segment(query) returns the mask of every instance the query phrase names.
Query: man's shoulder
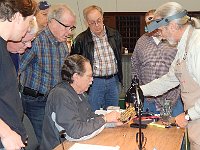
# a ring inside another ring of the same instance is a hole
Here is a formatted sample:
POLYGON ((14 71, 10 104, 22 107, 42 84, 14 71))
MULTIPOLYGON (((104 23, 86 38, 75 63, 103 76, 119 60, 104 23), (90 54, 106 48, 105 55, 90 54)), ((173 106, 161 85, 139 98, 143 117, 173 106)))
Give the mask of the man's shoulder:
POLYGON ((112 35, 113 34, 117 35, 115 34, 120 35, 119 31, 115 29, 108 26, 105 26, 105 27, 107 34, 112 35))
POLYGON ((78 35, 77 36, 74 40, 74 45, 80 45, 78 46, 83 45, 81 46, 86 45, 88 44, 86 43, 91 43, 89 44, 93 43, 92 35, 90 31, 86 30, 87 31, 84 31, 78 35))
POLYGON ((193 33, 193 37, 192 35, 191 40, 193 43, 196 43, 194 44, 199 46, 200 44, 200 42, 198 42, 200 39, 200 29, 195 29, 193 33))
POLYGON ((68 95, 69 93, 73 93, 74 91, 71 86, 67 83, 63 82, 62 82, 58 84, 51 90, 50 94, 63 95, 68 95))
POLYGON ((107 26, 105 26, 106 30, 114 32, 119 32, 117 30, 111 27, 107 26))
POLYGON ((148 42, 153 41, 153 39, 150 35, 149 37, 146 33, 144 34, 137 40, 137 44, 150 43, 148 42))
POLYGON ((74 39, 76 40, 80 40, 90 37, 90 33, 91 34, 89 30, 88 29, 84 31, 77 35, 78 36, 74 39))
POLYGON ((43 31, 42 29, 42 31, 38 33, 36 38, 39 38, 40 39, 48 37, 48 33, 49 34, 45 28, 43 31))
POLYGON ((148 35, 149 34, 145 33, 138 39, 141 39, 146 40, 153 39, 153 37, 148 35))
POLYGON ((51 42, 56 42, 57 41, 55 36, 53 34, 47 26, 46 28, 45 28, 40 32, 38 33, 36 39, 33 41, 39 41, 43 43, 45 43, 48 42, 46 43, 51 42))

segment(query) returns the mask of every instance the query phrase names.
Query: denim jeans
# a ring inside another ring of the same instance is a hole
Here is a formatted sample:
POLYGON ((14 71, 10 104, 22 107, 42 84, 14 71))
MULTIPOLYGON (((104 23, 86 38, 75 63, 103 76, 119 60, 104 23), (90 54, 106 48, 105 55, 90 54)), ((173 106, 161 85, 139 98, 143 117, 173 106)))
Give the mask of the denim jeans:
POLYGON ((24 112, 27 116, 29 118, 34 130, 35 134, 37 138, 39 144, 41 142, 42 130, 44 116, 45 112, 45 108, 47 97, 43 96, 40 96, 36 98, 34 97, 22 94, 23 95, 21 95, 24 112))
POLYGON ((119 100, 119 80, 117 75, 109 79, 94 78, 93 83, 89 90, 89 94, 88 96, 89 102, 91 106, 93 111, 97 110, 101 108, 107 109, 106 108, 109 106, 118 106, 119 100))
MULTIPOLYGON (((184 112, 183 105, 181 98, 179 97, 175 105, 172 109, 172 117, 174 117, 178 115, 183 112, 184 112)), ((143 110, 144 111, 146 112, 147 108, 148 110, 148 111, 156 114, 160 114, 160 112, 156 110, 155 101, 149 102, 148 103, 145 99, 144 102, 143 107, 144 105, 143 110)))

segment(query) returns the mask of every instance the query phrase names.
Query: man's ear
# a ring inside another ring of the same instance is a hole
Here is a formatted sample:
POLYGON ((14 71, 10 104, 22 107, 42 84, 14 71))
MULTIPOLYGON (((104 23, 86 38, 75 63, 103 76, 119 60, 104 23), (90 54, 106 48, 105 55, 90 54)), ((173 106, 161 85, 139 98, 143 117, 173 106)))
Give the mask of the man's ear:
POLYGON ((79 77, 78 73, 74 73, 72 77, 72 78, 75 82, 79 77))
POLYGON ((87 21, 88 20, 84 20, 84 23, 87 28, 89 27, 89 25, 87 21))

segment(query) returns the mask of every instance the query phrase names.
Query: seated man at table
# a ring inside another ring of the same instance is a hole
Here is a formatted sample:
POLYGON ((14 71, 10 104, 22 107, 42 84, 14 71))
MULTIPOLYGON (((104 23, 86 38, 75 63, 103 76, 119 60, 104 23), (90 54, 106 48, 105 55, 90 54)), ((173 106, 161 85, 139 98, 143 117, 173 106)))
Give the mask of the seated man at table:
POLYGON ((52 149, 60 144, 60 132, 64 130, 66 134, 65 138, 70 141, 79 141, 89 139, 95 136, 101 132, 108 124, 113 127, 122 125, 123 123, 119 121, 120 113, 115 111, 109 113, 105 115, 96 115, 92 110, 89 104, 87 99, 84 94, 85 91, 87 91, 93 80, 92 73, 92 69, 90 63, 88 59, 80 55, 72 55, 67 57, 62 68, 61 74, 62 78, 62 82, 52 89, 48 97, 45 112, 45 116, 43 124, 43 128, 42 141, 40 148, 42 150, 52 149))

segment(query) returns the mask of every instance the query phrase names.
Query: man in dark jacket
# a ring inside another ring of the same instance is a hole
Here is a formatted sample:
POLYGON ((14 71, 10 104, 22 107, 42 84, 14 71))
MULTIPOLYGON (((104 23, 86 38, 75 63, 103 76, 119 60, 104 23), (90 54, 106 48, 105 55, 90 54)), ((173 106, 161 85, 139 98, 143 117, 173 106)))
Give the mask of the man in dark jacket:
POLYGON ((117 106, 119 98, 119 81, 122 82, 122 70, 121 55, 122 41, 121 36, 118 31, 115 30, 108 27, 104 26, 103 21, 103 13, 101 8, 97 6, 93 5, 84 9, 83 14, 86 22, 88 26, 88 29, 77 36, 74 43, 72 47, 72 54, 81 54, 89 59, 93 69, 93 75, 94 79, 89 91, 89 103, 91 104, 93 111, 102 108, 106 108, 109 106, 117 106))
POLYGON ((69 141, 81 141, 89 139, 94 137, 100 133, 104 128, 109 127, 113 127, 123 125, 123 123, 118 119, 120 116, 120 112, 113 111, 104 115, 98 115, 93 112, 92 111, 84 92, 89 88, 92 83, 93 78, 92 75, 92 69, 88 59, 80 55, 71 55, 65 59, 64 64, 62 68, 61 74, 62 78, 62 82, 56 85, 49 93, 45 111, 45 115, 43 124, 43 128, 42 141, 40 146, 40 150, 50 150, 54 148, 59 145, 61 140, 59 132, 65 134, 65 139, 69 141), (62 115, 66 113, 68 115, 62 115))

